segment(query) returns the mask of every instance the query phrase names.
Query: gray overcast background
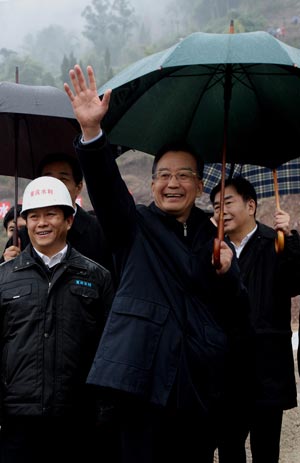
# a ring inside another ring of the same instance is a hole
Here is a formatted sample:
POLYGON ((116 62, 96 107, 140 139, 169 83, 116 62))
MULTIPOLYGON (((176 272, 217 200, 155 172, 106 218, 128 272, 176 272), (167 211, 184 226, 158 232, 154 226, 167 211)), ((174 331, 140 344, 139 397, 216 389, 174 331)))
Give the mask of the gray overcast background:
MULTIPOLYGON (((22 48, 22 40, 24 36, 30 33, 34 33, 50 25, 57 24, 62 26, 67 30, 73 30, 82 31, 84 20, 81 16, 82 10, 93 2, 86 0, 0 0, 0 48, 6 48, 13 49, 17 51, 22 48)), ((158 17, 162 17, 164 7, 168 2, 168 0, 131 0, 131 3, 138 15, 146 18, 151 21, 158 17)))

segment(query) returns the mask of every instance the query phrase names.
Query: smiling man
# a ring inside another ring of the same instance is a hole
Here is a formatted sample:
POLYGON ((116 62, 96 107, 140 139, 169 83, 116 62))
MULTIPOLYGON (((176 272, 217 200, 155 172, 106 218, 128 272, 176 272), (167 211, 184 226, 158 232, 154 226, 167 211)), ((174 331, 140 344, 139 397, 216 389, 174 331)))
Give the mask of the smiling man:
MULTIPOLYGON (((75 212, 72 226, 68 232, 67 239, 72 246, 82 254, 107 268, 112 274, 113 270, 113 263, 107 239, 104 235, 101 225, 96 217, 84 210, 76 201, 82 191, 83 185, 83 175, 78 161, 75 156, 72 156, 65 153, 55 152, 49 154, 43 158, 37 169, 39 176, 48 176, 56 178, 62 181, 66 186, 71 196, 72 202, 75 212)), ((7 243, 3 255, 0 261, 7 260, 14 258, 27 246, 29 239, 26 227, 19 232, 19 246, 14 246, 11 238, 7 243)))
POLYGON ((68 190, 62 187, 62 182, 59 183, 51 177, 44 177, 43 179, 39 178, 26 189, 24 193, 22 212, 22 217, 25 217, 29 238, 34 250, 49 267, 52 267, 51 261, 55 260, 60 261, 63 254, 64 256, 67 245, 67 234, 72 225, 74 218, 74 210, 68 190), (61 186, 61 190, 57 189, 61 186))
POLYGON ((82 135, 74 142, 83 170, 91 201, 110 241, 118 266, 119 284, 110 314, 87 383, 107 388, 120 407, 120 421, 122 432, 122 463, 159 463, 169 461, 197 461, 212 463, 218 419, 216 415, 223 397, 229 333, 237 325, 245 308, 245 294, 232 249, 224 240, 221 245, 221 265, 218 270, 212 265, 213 245, 216 230, 205 213, 195 206, 195 200, 202 192, 203 163, 186 143, 177 142, 166 145, 155 155, 151 183, 153 202, 148 206, 136 205, 121 176, 105 134, 101 128, 102 120, 109 108, 110 90, 100 100, 92 68, 88 67, 88 83, 78 65, 69 72, 74 91, 65 83, 65 87, 82 130, 82 135))
POLYGON ((157 153, 152 169, 152 193, 157 207, 166 212, 174 216, 177 220, 183 224, 183 234, 187 237, 187 221, 195 202, 195 198, 201 195, 203 190, 202 172, 203 168, 202 162, 197 160, 190 147, 183 143, 175 143, 172 145, 166 145, 157 153))
MULTIPOLYGON (((290 229, 290 215, 281 209, 274 212, 274 229, 256 221, 257 197, 253 185, 243 177, 236 177, 225 181, 224 224, 224 231, 235 247, 238 260, 249 295, 250 305, 250 316, 254 335, 253 348, 255 367, 255 374, 252 379, 253 387, 250 395, 242 397, 242 403, 235 408, 231 402, 228 414, 232 417, 224 426, 224 433, 219 448, 219 463, 246 463, 245 442, 249 433, 253 460, 257 463, 275 463, 279 461, 281 431, 283 411, 297 406, 297 395, 294 368, 291 325, 291 298, 300 294, 300 238, 298 232, 290 229), (285 236, 284 252, 277 253, 275 249, 275 240, 277 230, 282 230, 285 236)), ((214 209, 214 218, 217 223, 219 219, 221 186, 219 183, 212 191, 210 196, 214 209)))
POLYGON ((45 176, 37 178, 28 184, 24 192, 21 214, 26 221, 30 243, 17 257, 2 264, 0 274, 0 353, 1 363, 0 406, 1 432, 0 458, 2 463, 38 463, 41 459, 41 449, 47 449, 43 456, 43 462, 64 461, 91 461, 95 450, 92 446, 102 438, 96 425, 96 396, 86 384, 86 378, 91 366, 113 296, 112 283, 109 271, 76 251, 67 241, 67 234, 72 225, 74 209, 69 191, 59 179, 45 176))

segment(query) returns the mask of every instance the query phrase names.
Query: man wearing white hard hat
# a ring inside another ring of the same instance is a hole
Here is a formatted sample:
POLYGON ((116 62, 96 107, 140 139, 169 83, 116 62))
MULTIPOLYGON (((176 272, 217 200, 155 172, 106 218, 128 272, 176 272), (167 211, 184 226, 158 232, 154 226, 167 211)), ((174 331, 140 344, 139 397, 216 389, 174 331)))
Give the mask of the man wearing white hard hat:
MULTIPOLYGON (((67 238, 70 244, 81 253, 104 266, 112 272, 114 267, 108 242, 105 236, 101 225, 98 219, 87 211, 76 202, 81 193, 83 186, 83 174, 79 162, 76 157, 60 152, 53 152, 43 157, 37 168, 38 176, 47 176, 54 177, 62 181, 66 186, 71 196, 73 205, 75 210, 74 219, 72 226, 68 233, 67 238)), ((0 257, 0 262, 6 261, 16 257, 29 243, 29 239, 26 226, 18 231, 18 246, 15 246, 13 238, 9 239, 6 244, 2 257, 0 257)))
MULTIPOLYGON (((95 449, 97 425, 96 395, 94 389, 86 384, 87 374, 91 366, 112 300, 113 292, 110 272, 103 267, 79 253, 67 243, 67 233, 72 225, 74 210, 69 192, 64 183, 53 177, 42 176, 29 183, 24 191, 21 215, 25 218, 31 243, 15 259, 2 263, 0 274, 0 332, 1 360, 0 408, 1 428, 0 463, 22 463, 87 461, 91 461, 95 449)), ((98 446, 101 435, 96 438, 98 446)))

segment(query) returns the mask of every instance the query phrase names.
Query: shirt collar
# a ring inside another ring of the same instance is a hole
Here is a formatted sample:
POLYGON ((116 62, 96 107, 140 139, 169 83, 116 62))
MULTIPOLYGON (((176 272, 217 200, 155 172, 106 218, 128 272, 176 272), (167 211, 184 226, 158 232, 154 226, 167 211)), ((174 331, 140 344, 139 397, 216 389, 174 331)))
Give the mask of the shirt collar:
POLYGON ((255 227, 252 231, 251 231, 244 237, 239 245, 235 245, 235 243, 231 242, 234 246, 236 253, 238 259, 242 251, 246 244, 257 229, 257 223, 255 227))
POLYGON ((45 255, 38 251, 34 247, 35 252, 37 253, 44 263, 44 264, 50 268, 51 268, 62 261, 66 254, 67 253, 68 245, 66 245, 63 249, 53 256, 49 257, 45 255))

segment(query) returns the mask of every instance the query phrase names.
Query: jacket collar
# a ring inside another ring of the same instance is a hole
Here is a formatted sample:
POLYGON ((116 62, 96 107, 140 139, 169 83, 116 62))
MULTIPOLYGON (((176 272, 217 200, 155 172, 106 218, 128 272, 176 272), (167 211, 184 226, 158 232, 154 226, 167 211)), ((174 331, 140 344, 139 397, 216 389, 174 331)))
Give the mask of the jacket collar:
MULTIPOLYGON (((36 265, 43 266, 44 264, 42 260, 34 250, 31 243, 13 260, 13 270, 15 271, 30 267, 36 265)), ((61 262, 64 266, 66 268, 71 266, 81 270, 86 270, 86 267, 83 262, 81 258, 81 254, 79 253, 68 243, 68 247, 67 252, 65 256, 61 262)))

